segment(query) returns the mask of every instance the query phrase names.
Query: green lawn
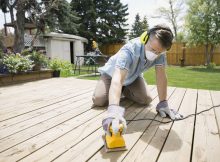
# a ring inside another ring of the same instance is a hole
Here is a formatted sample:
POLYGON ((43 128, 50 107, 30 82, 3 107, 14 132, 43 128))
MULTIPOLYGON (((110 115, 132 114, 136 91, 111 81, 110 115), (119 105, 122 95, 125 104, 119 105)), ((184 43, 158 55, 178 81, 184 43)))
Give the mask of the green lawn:
MULTIPOLYGON (((216 90, 220 90, 220 67, 215 68, 217 69, 210 70, 203 66, 199 66, 193 67, 192 66, 188 67, 168 66, 166 70, 168 79, 168 85, 171 86, 189 88, 201 89, 216 90)), ((144 73, 144 77, 148 84, 155 84, 155 71, 152 67, 152 69, 144 73)))
MULTIPOLYGON (((171 86, 189 88, 201 89, 216 90, 220 90, 220 66, 216 67, 216 69, 210 70, 203 66, 185 67, 173 66, 169 66, 166 68, 168 79, 168 85, 171 86)), ((154 68, 151 68, 150 70, 144 73, 144 77, 148 84, 155 84, 155 72, 154 68)), ((74 76, 82 79, 86 79, 95 80, 99 78, 99 76, 93 77, 95 76, 87 77, 79 77, 78 74, 74 76)))
MULTIPOLYGON (((92 72, 94 72, 95 67, 93 66, 94 67, 90 66, 91 67, 85 66, 81 66, 80 69, 80 74, 77 66, 77 69, 74 75, 74 70, 73 70, 71 74, 69 73, 71 72, 65 71, 61 71, 61 77, 71 77, 69 76, 79 77, 79 75, 85 75, 92 72), (89 72, 88 71, 89 69, 89 72)), ((92 80, 98 79, 98 75, 97 77, 85 78, 86 79, 94 79, 92 80)), ((74 63, 72 66, 73 69, 75 68, 74 63)))

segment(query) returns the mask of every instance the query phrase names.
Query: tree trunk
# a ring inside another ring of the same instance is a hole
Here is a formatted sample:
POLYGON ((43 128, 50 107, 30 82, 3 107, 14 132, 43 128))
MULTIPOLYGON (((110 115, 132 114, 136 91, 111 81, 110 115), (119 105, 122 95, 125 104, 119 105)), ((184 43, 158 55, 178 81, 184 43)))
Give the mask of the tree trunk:
POLYGON ((205 65, 209 65, 210 63, 210 58, 208 50, 208 42, 205 46, 205 49, 206 61, 205 65))
POLYGON ((0 50, 6 49, 5 48, 3 44, 1 36, 0 39, 0 50))
POLYGON ((210 63, 210 58, 208 49, 209 47, 209 32, 210 26, 209 28, 209 23, 207 23, 206 26, 206 39, 205 52, 206 58, 205 56, 206 60, 206 65, 209 65, 210 63))
POLYGON ((174 37, 177 42, 177 28, 175 15, 173 7, 173 2, 170 0, 169 1, 171 13, 171 20, 173 27, 174 33, 174 37))
POLYGON ((24 34, 25 18, 25 12, 23 6, 22 1, 18 1, 17 4, 16 23, 15 21, 15 30, 14 47, 14 52, 17 53, 21 52, 24 48, 24 34))
POLYGON ((14 17, 13 8, 11 7, 9 7, 10 16, 11 18, 11 22, 14 23, 14 17))
POLYGON ((214 49, 214 45, 212 44, 211 43, 210 56, 210 61, 213 62, 214 49))

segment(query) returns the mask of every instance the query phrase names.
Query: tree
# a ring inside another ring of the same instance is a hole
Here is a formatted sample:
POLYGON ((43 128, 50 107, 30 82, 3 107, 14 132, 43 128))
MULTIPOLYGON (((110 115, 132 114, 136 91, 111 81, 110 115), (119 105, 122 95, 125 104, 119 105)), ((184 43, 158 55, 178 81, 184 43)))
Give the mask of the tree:
POLYGON ((206 64, 209 65, 213 57, 213 54, 215 46, 220 43, 220 9, 219 11, 220 6, 220 2, 216 0, 190 0, 188 4, 189 6, 188 13, 186 17, 186 28, 188 32, 188 36, 189 44, 196 44, 194 45, 200 44, 204 44, 206 48, 205 47, 206 64))
POLYGON ((147 31, 149 27, 147 20, 147 17, 145 15, 144 18, 142 22, 142 29, 143 31, 147 31))
MULTIPOLYGON (((174 39, 177 40, 178 36, 178 30, 180 27, 178 25, 178 21, 180 18, 181 11, 183 10, 182 5, 183 7, 183 0, 168 0, 169 6, 169 8, 164 7, 160 7, 158 10, 159 17, 160 16, 161 16, 168 20, 172 25, 174 33, 174 39)), ((158 17, 157 15, 156 17, 158 17)))
MULTIPOLYGON (((3 42, 2 43, 3 37, 2 32, 0 32, 0 54, 2 49, 3 51, 4 47, 3 42)), ((1 30, 0 29, 0 31, 1 31, 1 30)))
POLYGON ((14 24, 15 34, 14 48, 14 52, 21 52, 24 48, 24 31, 25 21, 26 19, 30 21, 36 25, 37 27, 37 34, 35 35, 35 39, 40 32, 44 32, 45 27, 49 27, 51 31, 62 31, 72 33, 76 33, 77 31, 77 26, 75 22, 79 19, 74 15, 74 13, 70 11, 69 3, 65 0, 0 0, 0 6, 1 10, 5 13, 9 10, 11 18, 11 22, 14 24), (15 21, 13 9, 17 10, 16 11, 16 21, 15 21))
POLYGON ((45 28, 49 28, 49 31, 56 32, 63 32, 69 34, 77 34, 78 32, 79 24, 78 26, 77 22, 80 18, 76 16, 76 13, 71 11, 71 8, 69 3, 65 0, 58 0, 52 1, 54 0, 45 1, 47 0, 41 0, 43 1, 38 1, 38 3, 36 3, 36 6, 31 8, 28 12, 30 16, 29 17, 32 21, 37 27, 37 31, 33 40, 32 39, 31 47, 33 47, 35 39, 36 39, 39 34, 44 33, 45 33, 45 28))
POLYGON ((132 39, 140 36, 143 32, 147 31, 149 27, 146 16, 145 15, 142 22, 141 19, 139 15, 139 13, 137 13, 135 17, 135 20, 133 25, 132 26, 131 33, 130 31, 129 39, 132 39))
POLYGON ((185 31, 181 31, 179 32, 178 32, 176 40, 178 41, 176 42, 182 42, 183 43, 187 42, 186 36, 186 32, 185 31))
POLYGON ((79 35, 84 37, 88 39, 89 41, 89 48, 86 49, 90 50, 91 48, 92 39, 102 44, 119 42, 123 42, 125 38, 126 32, 127 30, 123 28, 127 25, 126 22, 127 21, 126 16, 128 15, 127 11, 128 9, 127 5, 122 5, 122 3, 118 0, 102 0, 104 1, 96 0, 72 0, 71 3, 72 11, 76 12, 80 18, 81 26, 80 24, 79 35))
POLYGON ((139 17, 139 13, 137 13, 135 17, 135 20, 133 25, 132 26, 131 33, 130 31, 129 39, 132 39, 139 36, 143 33, 142 25, 140 15, 139 17))
POLYGON ((43 10, 42 11, 43 7, 45 10, 43 13, 44 14, 39 14, 39 17, 43 17, 50 30, 53 31, 59 32, 59 31, 70 34, 77 34, 78 32, 79 25, 77 21, 80 19, 75 12, 72 11, 71 8, 70 4, 65 0, 53 0, 45 1, 47 0, 42 0, 42 3, 40 3, 41 13, 43 10))
POLYGON ((97 16, 96 9, 95 5, 94 0, 72 0, 70 4, 71 6, 71 11, 76 13, 80 18, 78 21, 79 24, 80 22, 78 35, 87 38, 89 41, 89 45, 87 48, 87 50, 91 50, 91 44, 93 39, 96 40, 97 38, 96 33, 97 29, 96 24, 97 26, 96 22, 97 16))
POLYGON ((112 43, 117 43, 124 42, 125 37, 127 33, 127 29, 125 29, 125 26, 127 26, 126 21, 127 21, 126 16, 128 15, 127 11, 128 9, 128 5, 124 5, 119 1, 121 0, 102 0, 104 1, 95 0, 97 16, 96 23, 97 21, 97 41, 103 43, 103 44, 112 43))

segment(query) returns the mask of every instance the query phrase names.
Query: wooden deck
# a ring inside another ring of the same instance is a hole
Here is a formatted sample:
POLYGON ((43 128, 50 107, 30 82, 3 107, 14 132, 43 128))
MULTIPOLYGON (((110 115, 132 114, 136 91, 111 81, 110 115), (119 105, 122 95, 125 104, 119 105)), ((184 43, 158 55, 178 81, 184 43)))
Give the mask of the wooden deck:
MULTIPOLYGON (((220 162, 220 108, 213 109, 200 115, 191 117, 183 121, 178 121, 167 124, 160 124, 154 121, 136 121, 128 122, 128 128, 127 132, 124 136, 128 150, 124 152, 105 153, 103 147, 103 142, 101 137, 104 133, 101 126, 102 119, 106 112, 106 108, 93 107, 91 97, 97 81, 80 80, 72 78, 55 78, 0 88, 0 162, 24 161, 28 162, 39 161, 45 162, 52 161, 58 161, 62 162, 69 161, 77 162, 84 161, 108 161, 113 162, 120 161, 155 162, 187 162, 191 161, 196 162, 220 162)), ((171 107, 179 110, 182 114, 186 115, 200 111, 220 104, 220 91, 211 91, 169 87, 168 90, 169 102, 171 107)), ((151 118, 157 119, 161 121, 167 121, 170 119, 163 119, 156 114, 155 106, 158 102, 157 90, 154 85, 150 87, 154 99, 151 105, 147 107, 141 106, 127 100, 123 100, 121 104, 126 108, 126 119, 151 118)))

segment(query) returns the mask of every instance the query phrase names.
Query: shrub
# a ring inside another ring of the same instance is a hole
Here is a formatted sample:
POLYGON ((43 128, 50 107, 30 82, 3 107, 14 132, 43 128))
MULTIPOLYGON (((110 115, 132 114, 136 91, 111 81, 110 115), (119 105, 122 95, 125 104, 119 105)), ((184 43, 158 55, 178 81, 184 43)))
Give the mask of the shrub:
POLYGON ((64 73, 65 77, 67 74, 67 76, 72 74, 72 68, 73 70, 72 65, 69 61, 61 60, 56 58, 51 60, 50 60, 49 64, 49 68, 55 71, 61 71, 63 75, 64 73))
POLYGON ((57 59, 53 59, 49 61, 49 68, 55 71, 59 71, 63 68, 62 67, 61 63, 62 65, 61 60, 57 59))
POLYGON ((216 68, 216 64, 213 62, 207 65, 207 69, 210 69, 211 70, 216 68))
POLYGON ((0 73, 7 73, 8 71, 7 72, 7 68, 3 63, 3 59, 5 54, 2 50, 1 48, 0 51, 0 73))
POLYGON ((25 51, 25 54, 30 56, 30 58, 33 62, 35 66, 36 65, 43 67, 47 67, 48 65, 48 58, 43 54, 39 52, 35 51, 34 51, 29 54, 26 53, 29 53, 25 51))
POLYGON ((26 56, 30 55, 31 51, 28 49, 24 49, 21 53, 22 56, 26 56))
POLYGON ((72 75, 73 69, 72 64, 68 61, 61 61, 61 65, 62 73, 65 77, 66 76, 72 75))
POLYGON ((10 54, 12 55, 4 56, 3 60, 3 64, 7 67, 7 69, 10 73, 14 73, 25 72, 32 69, 33 65, 33 61, 30 60, 28 56, 24 56, 23 58, 20 54, 13 55, 15 54, 10 54))

